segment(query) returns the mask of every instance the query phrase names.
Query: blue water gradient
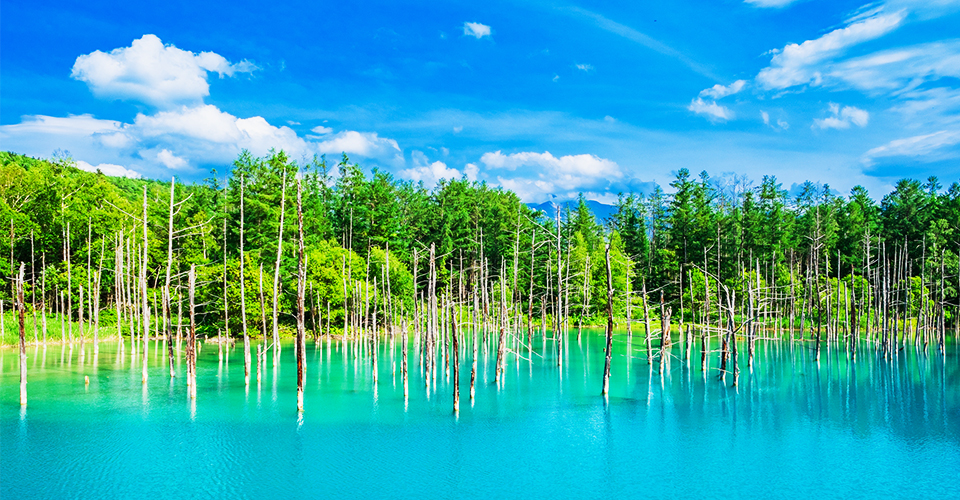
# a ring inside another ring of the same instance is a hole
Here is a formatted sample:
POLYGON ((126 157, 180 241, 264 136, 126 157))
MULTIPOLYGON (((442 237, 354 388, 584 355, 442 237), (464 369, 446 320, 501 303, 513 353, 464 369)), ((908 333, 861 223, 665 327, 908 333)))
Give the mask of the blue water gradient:
POLYGON ((469 398, 472 343, 461 341, 460 415, 452 414, 452 380, 441 367, 436 386, 427 393, 416 346, 411 337, 409 396, 404 398, 400 372, 400 337, 379 342, 379 383, 374 388, 369 353, 351 344, 308 344, 305 412, 296 412, 296 367, 291 344, 284 344, 278 367, 268 360, 263 380, 244 385, 242 348, 233 346, 220 359, 216 345, 207 344, 199 355, 196 402, 188 399, 184 363, 177 362, 177 378, 170 380, 163 343, 151 342, 148 385, 141 384, 140 360, 132 356, 129 340, 122 356, 116 343, 104 343, 95 357, 91 345, 28 347, 29 405, 23 410, 19 404, 17 351, 0 349, 0 498, 177 498, 370 497, 689 498, 943 498, 960 496, 960 374, 956 344, 948 343, 946 356, 903 349, 895 359, 883 360, 863 341, 856 364, 849 361, 842 345, 824 350, 818 367, 810 343, 760 342, 752 371, 741 346, 739 386, 717 377, 717 353, 711 351, 708 372, 701 371, 698 347, 687 362, 681 345, 675 345, 662 374, 656 358, 648 365, 642 337, 617 332, 609 399, 602 398, 603 333, 591 329, 578 343, 575 331, 566 338, 562 369, 558 367, 555 340, 534 339, 532 357, 521 344, 508 356, 502 389, 493 382, 496 347, 491 338, 481 345, 476 399, 469 398))

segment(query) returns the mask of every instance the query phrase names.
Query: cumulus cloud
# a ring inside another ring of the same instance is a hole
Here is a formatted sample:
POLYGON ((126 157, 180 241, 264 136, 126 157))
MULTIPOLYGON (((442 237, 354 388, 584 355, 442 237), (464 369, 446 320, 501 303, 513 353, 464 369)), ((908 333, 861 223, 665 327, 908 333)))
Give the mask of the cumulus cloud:
POLYGON ((166 45, 155 35, 147 34, 132 42, 130 47, 117 48, 109 52, 96 51, 77 57, 70 76, 86 83, 95 95, 102 98, 138 101, 158 107, 166 107, 177 104, 200 102, 210 92, 206 73, 215 72, 221 77, 258 70, 257 66, 246 60, 233 64, 222 56, 213 52, 202 52, 198 54, 180 49, 172 45, 166 45))
POLYGON ((714 101, 706 101, 699 97, 692 100, 687 109, 699 115, 703 115, 713 122, 730 120, 735 116, 733 111, 726 107, 718 104, 714 101))
POLYGON ((208 93, 207 74, 213 72, 223 77, 258 69, 246 60, 235 64, 212 52, 193 53, 163 43, 155 35, 145 35, 130 46, 106 52, 97 51, 78 57, 71 76, 87 83, 96 96, 114 99, 130 99, 155 105, 160 108, 150 113, 139 112, 131 123, 98 119, 89 114, 55 117, 39 115, 22 117, 21 123, 0 126, 0 140, 10 148, 36 156, 45 156, 55 149, 68 148, 86 166, 116 175, 137 175, 141 172, 177 171, 190 175, 205 166, 229 164, 244 148, 257 156, 266 155, 271 149, 284 150, 292 159, 317 154, 347 154, 396 166, 404 164, 403 154, 396 140, 380 137, 374 132, 343 131, 334 135, 332 129, 321 125, 311 129, 316 135, 301 137, 290 127, 273 125, 261 116, 238 117, 201 101, 208 93))
POLYGON ((472 36, 478 39, 491 36, 491 27, 480 23, 472 22, 465 22, 463 26, 463 34, 467 36, 472 36))
POLYGON ((272 148, 285 150, 293 159, 314 154, 339 154, 345 152, 349 155, 381 161, 390 165, 403 164, 402 152, 396 141, 369 132, 343 131, 320 142, 299 137, 290 127, 272 125, 262 117, 239 118, 212 105, 169 109, 150 115, 139 113, 131 124, 97 119, 89 115, 64 117, 26 116, 21 123, 0 126, 0 140, 27 154, 44 157, 56 148, 67 147, 77 157, 95 163, 91 158, 98 158, 101 163, 134 165, 142 172, 159 169, 193 172, 202 165, 229 164, 244 148, 256 155, 266 155, 272 148))
POLYGON ((575 67, 579 70, 583 71, 584 72, 589 72, 595 69, 594 68, 593 66, 589 64, 576 64, 575 67))
MULTIPOLYGON (((412 167, 402 170, 398 173, 399 177, 416 182, 422 182, 426 188, 431 189, 437 185, 441 179, 458 179, 465 175, 456 169, 448 167, 444 162, 438 161, 430 162, 427 157, 423 152, 414 150, 411 154, 412 167)), ((465 170, 468 180, 476 180, 477 168, 476 164, 467 164, 465 170)))
POLYGON ((905 157, 928 162, 957 157, 959 152, 953 147, 960 144, 960 131, 954 130, 943 130, 933 133, 894 140, 884 145, 872 149, 863 155, 862 162, 868 166, 873 165, 878 158, 889 157, 905 157))
POLYGON ((744 80, 738 80, 727 86, 717 84, 710 88, 702 90, 699 95, 700 98, 710 98, 716 100, 718 100, 724 97, 738 93, 744 88, 746 81, 744 80))
POLYGON ((904 10, 890 13, 874 10, 867 17, 859 16, 845 27, 834 30, 816 39, 786 45, 783 49, 775 50, 769 66, 761 70, 755 79, 760 87, 768 90, 781 89, 811 83, 818 86, 822 81, 822 63, 842 54, 848 47, 883 36, 900 26, 906 15, 904 10))
POLYGON ((852 106, 841 106, 832 102, 829 106, 830 116, 820 119, 815 119, 813 127, 822 130, 833 128, 836 129, 848 129, 852 124, 862 128, 866 126, 869 120, 869 112, 852 106))
POLYGON ((509 176, 497 176, 498 183, 505 188, 515 191, 524 201, 544 201, 554 196, 569 198, 575 196, 578 191, 591 190, 601 192, 610 191, 616 182, 624 178, 624 174, 615 162, 589 154, 571 155, 556 157, 550 153, 523 152, 506 155, 500 151, 484 153, 479 161, 489 170, 503 170, 516 172, 509 176))
POLYGON ((377 133, 373 132, 343 131, 315 145, 318 152, 328 154, 338 154, 342 153, 387 161, 395 165, 403 164, 402 151, 396 140, 379 137, 377 133))
POLYGON ((83 160, 76 162, 76 166, 82 170, 90 172, 100 172, 107 176, 122 177, 137 179, 141 178, 141 174, 132 170, 130 170, 120 165, 104 163, 95 166, 83 160))

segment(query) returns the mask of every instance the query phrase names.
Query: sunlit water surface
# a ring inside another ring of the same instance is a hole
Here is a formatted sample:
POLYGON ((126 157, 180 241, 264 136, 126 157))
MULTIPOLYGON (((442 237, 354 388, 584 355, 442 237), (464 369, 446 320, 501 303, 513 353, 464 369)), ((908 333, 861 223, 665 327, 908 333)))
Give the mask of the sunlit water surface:
POLYGON ((398 340, 379 343, 379 383, 374 388, 368 354, 338 345, 309 346, 304 413, 296 412, 296 367, 291 344, 285 344, 278 368, 269 361, 262 382, 244 383, 242 348, 234 347, 220 361, 216 345, 207 344, 200 354, 197 400, 188 400, 183 361, 171 381, 164 359, 165 347, 150 342, 149 384, 142 385, 140 360, 132 359, 129 341, 122 356, 116 343, 104 343, 95 357, 91 345, 28 347, 29 405, 23 410, 18 403, 19 371, 16 350, 0 349, 0 496, 4 499, 49 498, 124 498, 423 497, 520 497, 801 498, 822 495, 833 498, 957 497, 960 492, 960 372, 955 344, 949 344, 946 357, 901 352, 897 360, 880 360, 864 343, 857 363, 850 363, 842 350, 824 350, 818 367, 808 343, 760 343, 752 372, 742 351, 740 386, 718 379, 716 353, 712 353, 707 374, 700 370, 700 351, 694 348, 689 363, 677 345, 662 376, 656 359, 648 365, 641 336, 616 335, 609 400, 600 396, 605 344, 600 331, 589 331, 578 344, 575 332, 566 339, 562 368, 558 368, 555 341, 534 339, 532 357, 509 355, 502 389, 494 383, 495 345, 481 345, 476 399, 469 396, 472 343, 462 342, 460 414, 452 414, 452 381, 442 369, 428 395, 415 345, 411 338, 409 396, 404 399, 398 340))

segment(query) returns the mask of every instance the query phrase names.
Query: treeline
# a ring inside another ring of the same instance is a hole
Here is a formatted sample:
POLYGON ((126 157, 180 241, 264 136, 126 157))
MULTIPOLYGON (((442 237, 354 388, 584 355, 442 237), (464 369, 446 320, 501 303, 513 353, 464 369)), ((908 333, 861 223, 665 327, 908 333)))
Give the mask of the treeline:
POLYGON ((728 318, 799 336, 823 329, 833 337, 897 331, 917 339, 942 341, 946 329, 957 326, 960 240, 960 183, 944 189, 936 179, 902 181, 878 203, 860 186, 844 198, 826 186, 807 182, 793 198, 769 175, 756 188, 743 181, 728 185, 680 169, 668 195, 658 187, 648 195, 621 195, 610 220, 597 221, 581 198, 578 208, 548 214, 530 209, 512 192, 464 179, 441 181, 433 190, 377 170, 368 173, 345 156, 334 165, 322 157, 299 163, 276 151, 262 158, 243 152, 226 175, 216 174, 199 185, 127 179, 80 171, 68 157, 50 161, 0 153, 0 226, 10 254, 0 257, 7 284, 0 296, 8 305, 15 294, 14 277, 23 263, 26 306, 31 312, 58 312, 75 321, 120 326, 120 334, 140 335, 144 307, 159 317, 181 316, 189 269, 195 267, 199 329, 238 336, 245 318, 251 332, 267 334, 273 323, 290 329, 296 324, 298 252, 297 187, 303 219, 307 327, 318 333, 340 333, 352 323, 383 323, 397 317, 413 318, 433 292, 467 305, 476 291, 476 307, 489 314, 501 314, 518 331, 547 323, 553 329, 596 323, 607 315, 608 293, 604 250, 610 246, 614 315, 622 320, 643 318, 649 332, 651 317, 725 328, 728 318))

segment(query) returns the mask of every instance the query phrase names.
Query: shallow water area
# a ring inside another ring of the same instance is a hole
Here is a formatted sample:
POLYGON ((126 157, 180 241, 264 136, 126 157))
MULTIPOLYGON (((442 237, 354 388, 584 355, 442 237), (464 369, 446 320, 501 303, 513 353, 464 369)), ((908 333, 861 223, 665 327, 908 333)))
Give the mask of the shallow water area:
POLYGON ((718 376, 716 353, 710 352, 707 372, 702 371, 696 345, 687 361, 682 344, 674 344, 662 371, 656 357, 648 364, 642 337, 616 333, 609 398, 600 396, 604 359, 602 331, 589 330, 578 341, 575 331, 565 337, 560 367, 555 339, 534 337, 531 352, 520 343, 508 354, 501 388, 495 382, 496 344, 492 336, 480 343, 476 395, 470 400, 471 338, 460 342, 460 414, 452 413, 452 378, 440 358, 435 382, 428 391, 417 344, 410 338, 408 397, 403 396, 400 337, 385 337, 378 343, 378 383, 374 386, 369 349, 361 342, 307 344, 305 412, 296 412, 296 366, 292 343, 284 343, 277 366, 269 355, 260 383, 254 366, 246 386, 241 342, 220 354, 215 344, 205 344, 198 359, 197 400, 189 399, 182 355, 170 379, 164 343, 150 341, 147 385, 141 384, 142 353, 133 355, 129 340, 121 353, 117 343, 102 343, 96 356, 91 344, 28 346, 28 407, 19 406, 18 352, 0 349, 0 498, 146 498, 319 496, 356 497, 522 497, 793 498, 820 495, 849 498, 955 497, 960 479, 960 374, 956 344, 948 343, 946 356, 904 349, 894 359, 884 360, 864 341, 854 364, 842 345, 826 348, 815 363, 810 342, 759 342, 752 370, 741 349, 739 385, 718 376))

